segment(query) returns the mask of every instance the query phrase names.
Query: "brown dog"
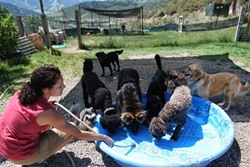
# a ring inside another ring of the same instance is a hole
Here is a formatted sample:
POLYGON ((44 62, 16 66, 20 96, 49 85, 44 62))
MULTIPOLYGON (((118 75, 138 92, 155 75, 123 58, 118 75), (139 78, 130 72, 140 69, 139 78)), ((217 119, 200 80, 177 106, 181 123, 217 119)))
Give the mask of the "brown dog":
POLYGON ((125 68, 123 69, 122 69, 118 76, 118 84, 116 97, 116 101, 118 113, 120 113, 120 117, 122 121, 122 127, 124 126, 128 126, 131 130, 132 132, 136 134, 138 132, 140 124, 145 120, 146 116, 146 112, 143 108, 141 93, 141 89, 139 85, 139 76, 138 72, 134 69, 130 68, 125 68))
POLYGON ((184 73, 186 77, 188 86, 190 87, 192 95, 198 96, 207 99, 215 95, 219 95, 223 94, 224 96, 224 102, 217 104, 221 106, 227 105, 224 109, 225 111, 229 110, 234 98, 238 96, 242 96, 250 92, 250 87, 248 81, 244 86, 241 82, 240 78, 234 74, 226 72, 224 72, 213 74, 209 74, 203 71, 203 69, 201 65, 197 64, 191 64, 188 68, 184 70, 184 73))

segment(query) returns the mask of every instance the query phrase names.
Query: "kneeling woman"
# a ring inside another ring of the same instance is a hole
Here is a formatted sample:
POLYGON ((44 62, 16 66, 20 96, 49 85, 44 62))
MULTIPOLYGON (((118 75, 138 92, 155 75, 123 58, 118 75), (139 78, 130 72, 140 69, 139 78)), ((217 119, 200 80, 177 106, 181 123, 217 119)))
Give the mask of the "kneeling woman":
POLYGON ((50 65, 45 65, 34 70, 29 81, 25 85, 10 98, 5 110, 0 118, 0 155, 8 159, 17 164, 24 165, 24 166, 35 163, 39 166, 39 162, 43 164, 40 165, 46 166, 45 160, 71 141, 74 137, 78 139, 89 141, 104 141, 107 145, 111 146, 115 143, 112 139, 105 135, 95 133, 87 131, 82 131, 72 124, 66 121, 60 113, 55 110, 51 100, 49 100, 51 96, 61 96, 64 88, 63 78, 60 71, 57 67, 50 65), (50 127, 54 127, 51 130, 50 127))

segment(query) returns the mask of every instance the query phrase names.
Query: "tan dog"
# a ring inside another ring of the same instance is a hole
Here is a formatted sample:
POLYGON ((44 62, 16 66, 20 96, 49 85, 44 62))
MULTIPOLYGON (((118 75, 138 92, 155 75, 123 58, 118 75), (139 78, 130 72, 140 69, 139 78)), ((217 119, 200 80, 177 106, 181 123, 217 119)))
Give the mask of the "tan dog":
POLYGON ((224 96, 224 102, 218 104, 218 105, 223 106, 227 104, 227 106, 223 109, 226 111, 229 109, 232 103, 234 98, 238 96, 242 96, 250 92, 250 87, 248 81, 244 86, 241 82, 240 78, 234 74, 226 72, 224 72, 213 74, 208 74, 204 72, 202 66, 198 64, 191 64, 188 68, 184 70, 184 73, 186 77, 188 86, 189 86, 191 90, 191 94, 197 96, 204 98, 208 100, 209 98, 215 95, 219 95, 223 94, 224 96))

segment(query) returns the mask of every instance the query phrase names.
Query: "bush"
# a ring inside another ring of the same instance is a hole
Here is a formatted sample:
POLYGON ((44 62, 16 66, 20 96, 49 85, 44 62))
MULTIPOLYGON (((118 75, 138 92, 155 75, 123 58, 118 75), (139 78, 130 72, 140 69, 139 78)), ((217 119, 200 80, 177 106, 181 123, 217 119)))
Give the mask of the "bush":
POLYGON ((9 13, 9 12, 6 8, 2 8, 1 4, 0 6, 0 45, 0 58, 1 60, 5 59, 10 58, 13 56, 17 49, 17 34, 18 32, 17 27, 13 20, 13 15, 9 13))

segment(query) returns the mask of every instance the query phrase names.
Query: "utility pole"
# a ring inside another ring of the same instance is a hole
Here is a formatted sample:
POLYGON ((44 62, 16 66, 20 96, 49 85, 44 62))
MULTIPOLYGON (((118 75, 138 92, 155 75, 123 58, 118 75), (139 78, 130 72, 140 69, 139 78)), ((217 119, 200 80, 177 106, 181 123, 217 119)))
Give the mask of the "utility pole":
POLYGON ((51 44, 50 31, 49 33, 47 18, 44 12, 43 2, 42 0, 38 0, 40 1, 41 15, 41 19, 43 28, 45 41, 46 46, 50 51, 51 56, 52 54, 52 48, 51 44))

